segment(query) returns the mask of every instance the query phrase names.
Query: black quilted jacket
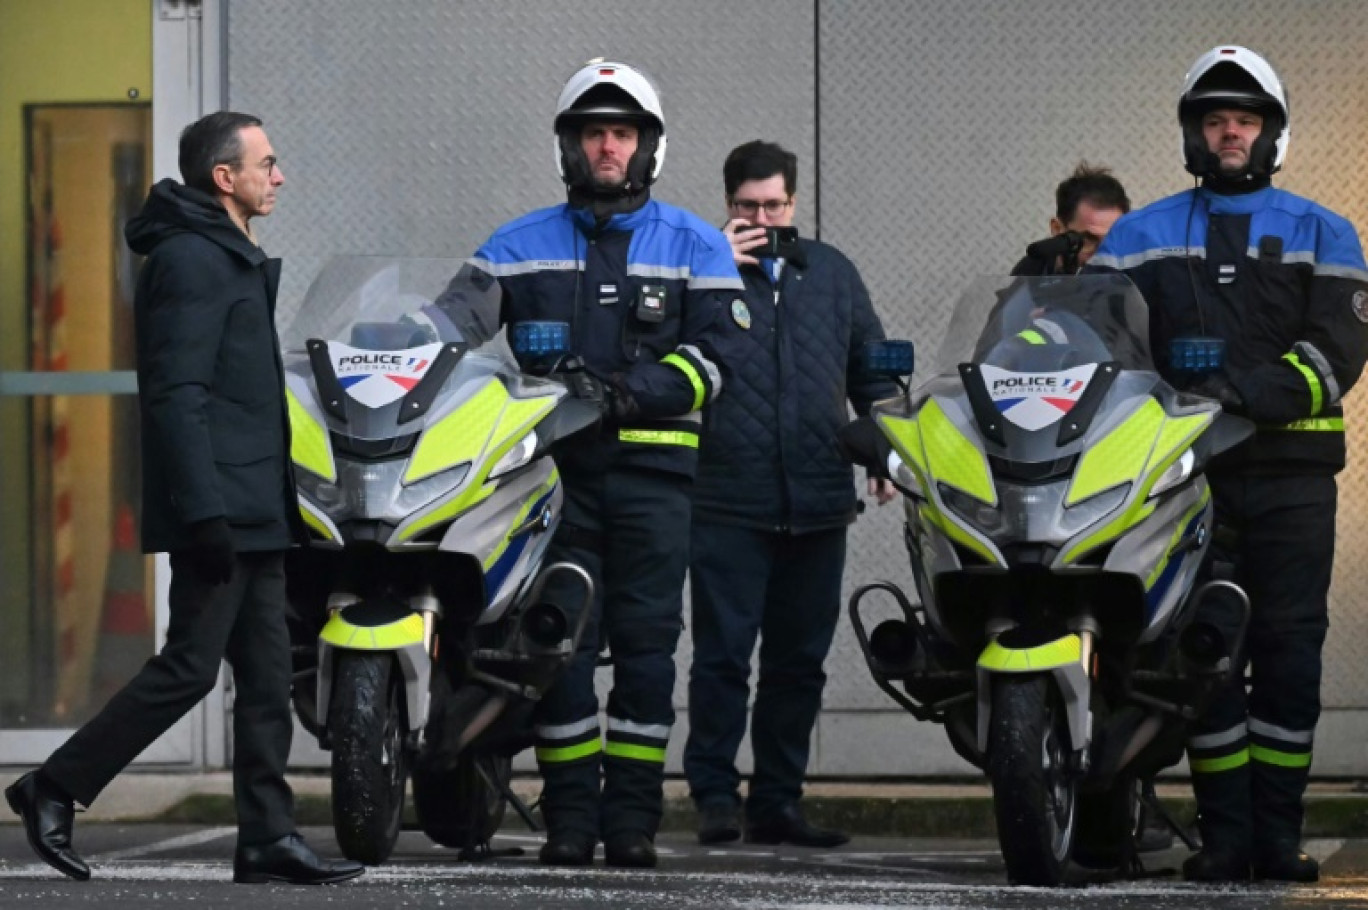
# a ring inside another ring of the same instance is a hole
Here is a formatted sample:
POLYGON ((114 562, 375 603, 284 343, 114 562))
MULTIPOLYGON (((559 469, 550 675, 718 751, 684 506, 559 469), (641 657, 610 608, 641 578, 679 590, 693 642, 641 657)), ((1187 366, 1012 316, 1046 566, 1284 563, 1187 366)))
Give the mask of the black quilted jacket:
POLYGON ((854 519, 857 499, 852 469, 839 453, 836 432, 849 421, 847 401, 863 416, 874 401, 898 394, 893 383, 860 376, 858 362, 863 343, 884 338, 883 329, 855 266, 833 246, 801 239, 801 255, 787 262, 780 277, 777 302, 770 278, 757 267, 741 267, 751 327, 744 334, 746 357, 735 365, 720 396, 706 411, 693 509, 696 520, 800 533, 845 525, 854 519))

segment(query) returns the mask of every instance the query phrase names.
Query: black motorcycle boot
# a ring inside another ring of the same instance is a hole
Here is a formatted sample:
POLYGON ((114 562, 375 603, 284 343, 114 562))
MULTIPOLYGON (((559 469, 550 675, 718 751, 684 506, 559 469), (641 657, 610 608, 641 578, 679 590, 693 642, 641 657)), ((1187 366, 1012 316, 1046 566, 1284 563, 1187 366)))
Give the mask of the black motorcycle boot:
POLYGON ((1319 869, 1317 861, 1305 853, 1300 846, 1304 815, 1303 797, 1309 774, 1309 766, 1293 768, 1257 761, 1252 763, 1253 816, 1254 820, 1253 869, 1255 879, 1306 883, 1318 881, 1319 869))
POLYGON ((547 827, 547 840, 539 855, 540 862, 545 865, 584 866, 592 863, 599 828, 600 770, 597 754, 591 760, 562 764, 540 763, 544 784, 539 806, 547 827))
POLYGON ((1204 882, 1244 882, 1250 880, 1253 815, 1251 801, 1251 778, 1249 764, 1245 763, 1237 767, 1213 772, 1193 772, 1192 783, 1199 811, 1198 825, 1202 838, 1202 849, 1183 863, 1183 875, 1186 880, 1204 882))

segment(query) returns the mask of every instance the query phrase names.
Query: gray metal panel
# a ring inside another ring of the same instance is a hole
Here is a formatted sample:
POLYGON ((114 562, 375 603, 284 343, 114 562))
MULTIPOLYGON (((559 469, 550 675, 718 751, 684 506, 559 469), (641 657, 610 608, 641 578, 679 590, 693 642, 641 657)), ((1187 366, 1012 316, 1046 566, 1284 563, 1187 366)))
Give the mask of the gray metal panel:
MULTIPOLYGON (((1186 69, 1202 52, 1219 43, 1243 43, 1265 54, 1286 82, 1292 106, 1290 151, 1278 185, 1315 199, 1368 228, 1368 187, 1358 150, 1368 145, 1368 23, 1353 0, 1314 3, 1155 0, 1145 4, 1100 0, 1085 9, 1061 0, 1008 4, 977 0, 948 4, 901 0, 828 0, 820 5, 821 194, 823 234, 857 260, 891 334, 915 339, 921 363, 930 366, 958 290, 974 275, 1009 270, 1026 243, 1047 233, 1055 186, 1081 158, 1113 167, 1137 206, 1192 185, 1180 162, 1176 103, 1186 69)), ((1351 468, 1342 474, 1338 570, 1332 594, 1333 630, 1326 648, 1325 703, 1331 706, 1368 706, 1368 543, 1360 520, 1368 492, 1361 466, 1368 409, 1358 391, 1349 397, 1351 468)), ((827 708, 875 707, 885 700, 869 683, 847 628, 841 629, 828 668, 827 708)), ((879 577, 906 563, 898 536, 883 527, 863 518, 852 534, 847 584, 879 577)))
POLYGON ((262 223, 263 246, 286 261, 281 294, 282 317, 288 318, 309 280, 327 258, 338 253, 382 253, 441 257, 469 255, 495 227, 518 214, 565 199, 553 158, 552 120, 556 97, 568 76, 589 59, 602 56, 640 65, 660 84, 670 144, 656 197, 692 209, 714 224, 723 222, 721 163, 732 146, 759 136, 781 141, 809 163, 813 156, 814 7, 775 0, 738 4, 709 0, 685 3, 594 0, 569 4, 536 3, 496 4, 442 0, 299 2, 232 0, 229 9, 229 106, 262 116, 287 178, 278 211, 262 223))

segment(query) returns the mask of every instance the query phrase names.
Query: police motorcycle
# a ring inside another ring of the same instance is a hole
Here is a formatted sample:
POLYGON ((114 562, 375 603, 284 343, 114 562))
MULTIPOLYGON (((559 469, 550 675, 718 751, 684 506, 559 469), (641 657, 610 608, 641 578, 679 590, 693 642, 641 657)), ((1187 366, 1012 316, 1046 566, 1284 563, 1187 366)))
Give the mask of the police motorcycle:
MULTIPOLYGON (((578 579, 587 605, 593 582, 577 564, 542 564, 562 511, 563 490, 548 447, 599 419, 597 407, 570 396, 562 382, 521 369, 498 328, 500 293, 497 283, 453 260, 339 256, 321 270, 284 337, 287 396, 300 510, 311 536, 309 546, 292 551, 287 566, 295 658, 294 707, 303 725, 331 755, 333 822, 343 854, 370 865, 387 860, 399 833, 410 775, 418 825, 434 842, 480 856, 511 803, 533 829, 532 816, 508 787, 512 756, 532 742, 530 711, 577 646, 584 620, 571 627, 561 608, 540 598, 548 578, 564 572, 578 579), (431 304, 446 287, 447 298, 463 300, 463 316, 453 322, 431 304)), ((568 345, 568 325, 530 322, 513 327, 513 347, 524 364, 558 367, 568 345)))
MULTIPOLYGON (((986 772, 991 783, 999 842, 1010 881, 1052 887, 1064 881, 1070 864, 1141 873, 1133 841, 1138 784, 1181 759, 1187 728, 1230 672, 1248 620, 1248 598, 1232 581, 1198 575, 1213 532, 1212 498, 1202 471, 1211 459, 1249 437, 1253 425, 1224 413, 1216 401, 1176 391, 1159 376, 1150 357, 1146 303, 1126 277, 1101 275, 981 279, 970 285, 956 305, 935 376, 848 427, 844 442, 855 461, 887 471, 905 497, 905 540, 920 604, 889 581, 867 584, 852 593, 848 612, 871 674, 886 694, 918 719, 942 723, 957 754, 986 772), (1216 610, 1234 610, 1236 639, 1228 642, 1209 617, 1216 610), (864 615, 893 613, 868 631, 864 615)), ((1197 373, 1219 367, 1220 344, 1210 339, 1182 339, 1169 352, 1175 366, 1197 373)), ((883 342, 867 351, 867 367, 886 376, 912 374, 910 342, 883 342)))

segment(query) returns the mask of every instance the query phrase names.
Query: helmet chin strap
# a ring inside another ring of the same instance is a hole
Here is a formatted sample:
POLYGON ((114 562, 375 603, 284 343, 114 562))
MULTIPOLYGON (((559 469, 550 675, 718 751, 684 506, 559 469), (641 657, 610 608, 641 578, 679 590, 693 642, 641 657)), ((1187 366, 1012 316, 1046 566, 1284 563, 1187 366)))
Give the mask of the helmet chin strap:
POLYGON ((567 185, 568 202, 572 208, 588 209, 600 225, 615 214, 623 214, 636 211, 646 204, 650 197, 650 189, 646 186, 634 187, 629 183, 616 187, 600 187, 591 183, 590 187, 579 185, 567 185))

